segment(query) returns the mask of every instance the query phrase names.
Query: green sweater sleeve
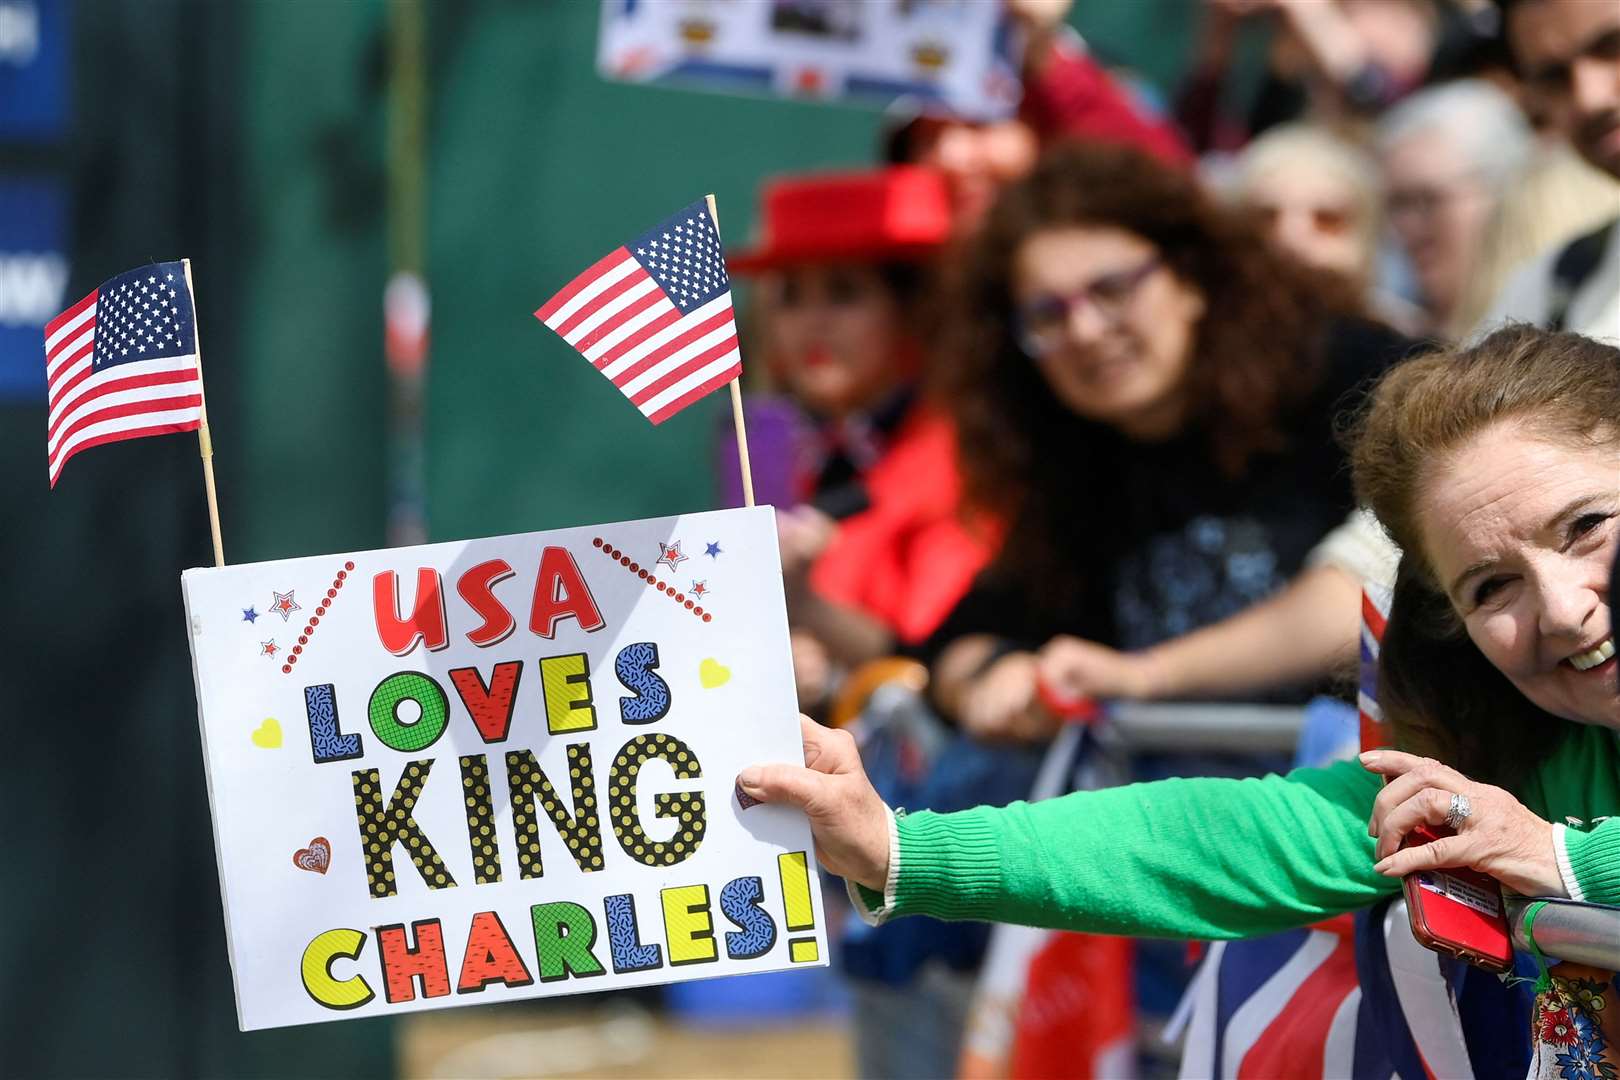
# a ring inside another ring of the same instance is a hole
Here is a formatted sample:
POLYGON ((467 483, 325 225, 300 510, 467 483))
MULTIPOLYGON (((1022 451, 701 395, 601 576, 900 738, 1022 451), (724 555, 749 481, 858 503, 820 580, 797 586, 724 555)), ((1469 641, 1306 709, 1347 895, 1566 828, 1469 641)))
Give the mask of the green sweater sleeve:
POLYGON ((890 915, 925 914, 940 918, 992 920, 1116 935, 1214 939, 1253 936, 1303 925, 1365 906, 1400 889, 1400 881, 1373 872, 1373 841, 1365 831, 1380 780, 1354 761, 1255 779, 1176 779, 1073 794, 1050 800, 944 814, 917 812, 898 820, 899 860, 890 915))
POLYGON ((1620 817, 1615 817, 1601 822, 1591 830, 1583 832, 1571 827, 1564 832, 1564 843, 1569 865, 1580 891, 1578 899, 1595 904, 1620 905, 1620 817))

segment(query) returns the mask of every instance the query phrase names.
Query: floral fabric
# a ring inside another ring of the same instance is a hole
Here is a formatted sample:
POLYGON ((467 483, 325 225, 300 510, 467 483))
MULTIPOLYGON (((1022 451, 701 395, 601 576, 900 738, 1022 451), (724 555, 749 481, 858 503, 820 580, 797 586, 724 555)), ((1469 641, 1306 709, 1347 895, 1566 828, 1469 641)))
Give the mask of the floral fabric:
POLYGON ((1620 995, 1616 995, 1616 974, 1576 964, 1558 963, 1549 970, 1550 985, 1537 994, 1533 1016, 1532 1034, 1534 1045, 1528 1080, 1620 1080, 1620 995))

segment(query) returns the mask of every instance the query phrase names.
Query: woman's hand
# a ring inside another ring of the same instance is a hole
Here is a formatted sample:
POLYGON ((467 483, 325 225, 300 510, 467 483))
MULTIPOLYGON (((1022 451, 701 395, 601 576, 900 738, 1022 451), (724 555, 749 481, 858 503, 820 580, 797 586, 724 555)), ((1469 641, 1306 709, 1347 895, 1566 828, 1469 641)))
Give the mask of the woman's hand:
POLYGON ((812 634, 793 628, 790 632, 790 644, 796 689, 801 708, 816 709, 829 697, 833 682, 833 665, 827 650, 820 640, 812 634))
POLYGON ((1144 654, 1127 653, 1068 635, 1060 635, 1050 640, 1037 654, 1038 676, 1060 695, 1067 698, 1082 697, 1137 700, 1152 696, 1152 670, 1144 654))
POLYGON ((1039 675, 1036 655, 1026 652, 1013 652, 999 658, 964 689, 958 718, 963 729, 974 737, 989 740, 1037 741, 1051 737, 1060 726, 1060 720, 1040 705, 1037 692, 1039 675))
POLYGON ((736 778, 744 793, 765 803, 787 803, 801 809, 810 819, 818 861, 831 872, 882 893, 889 872, 889 815, 884 803, 866 776, 853 738, 845 731, 826 728, 800 715, 805 765, 771 764, 750 766, 736 778))
POLYGON ((1418 870, 1466 866, 1482 872, 1523 896, 1565 896, 1566 892, 1557 865, 1552 825, 1536 816, 1504 789, 1474 782, 1437 761, 1387 749, 1361 754, 1362 765, 1389 781, 1375 801, 1368 833, 1378 839, 1376 871, 1397 878, 1418 870), (1444 826, 1454 793, 1468 798, 1471 813, 1458 824, 1456 834, 1400 851, 1401 841, 1418 825, 1444 826))
POLYGON ((837 524, 831 517, 812 507, 805 505, 777 512, 778 539, 784 576, 790 584, 802 584, 812 564, 830 544, 837 530, 837 524))

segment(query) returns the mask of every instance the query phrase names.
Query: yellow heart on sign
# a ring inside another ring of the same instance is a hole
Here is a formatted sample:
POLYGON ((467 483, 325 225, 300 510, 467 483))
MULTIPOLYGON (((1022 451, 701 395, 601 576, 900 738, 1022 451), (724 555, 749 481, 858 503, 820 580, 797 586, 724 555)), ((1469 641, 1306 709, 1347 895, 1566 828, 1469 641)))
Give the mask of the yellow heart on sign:
POLYGON ((278 721, 274 718, 266 718, 258 728, 251 733, 251 741, 257 746, 268 749, 279 748, 282 744, 282 731, 278 721))
POLYGON ((714 688, 720 686, 729 681, 731 674, 731 670, 710 657, 701 662, 699 672, 700 683, 705 688, 714 688))

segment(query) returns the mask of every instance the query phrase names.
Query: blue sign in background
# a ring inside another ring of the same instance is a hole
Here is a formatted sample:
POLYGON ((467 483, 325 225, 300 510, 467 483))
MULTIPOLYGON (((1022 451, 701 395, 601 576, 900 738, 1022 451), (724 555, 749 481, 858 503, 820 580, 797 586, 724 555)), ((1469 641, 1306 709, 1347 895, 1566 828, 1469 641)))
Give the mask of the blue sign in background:
POLYGON ((47 180, 0 179, 0 402, 15 403, 41 402, 45 397, 43 325, 68 306, 66 290, 69 275, 66 192, 60 183, 47 180))
POLYGON ((54 141, 64 136, 68 118, 68 49, 65 0, 0 0, 0 140, 54 141))

